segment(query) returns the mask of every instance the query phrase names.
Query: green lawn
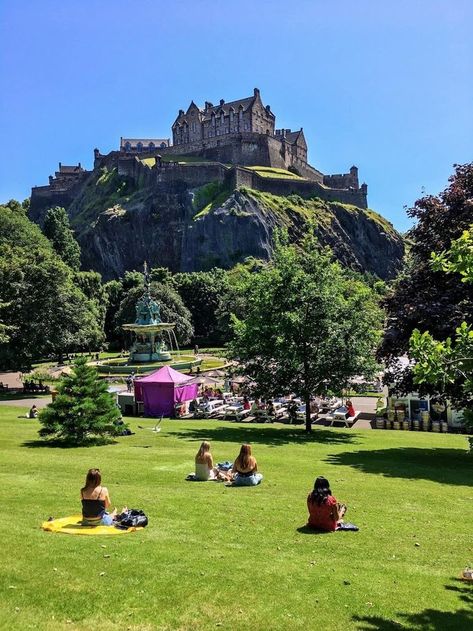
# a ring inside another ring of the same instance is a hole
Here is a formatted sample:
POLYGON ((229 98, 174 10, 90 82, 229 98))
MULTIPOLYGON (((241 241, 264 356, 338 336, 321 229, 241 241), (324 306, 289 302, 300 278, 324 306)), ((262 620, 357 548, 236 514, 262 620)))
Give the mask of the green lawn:
POLYGON ((17 418, 25 408, 0 408, 2 537, 4 559, 0 571, 0 629, 71 630, 187 630, 215 628, 261 630, 416 629, 420 630, 473 629, 472 587, 455 579, 466 564, 473 563, 472 459, 466 455, 466 439, 462 436, 401 432, 316 429, 308 439, 301 428, 278 426, 252 426, 210 421, 165 421, 159 435, 136 426, 152 427, 155 421, 131 420, 136 436, 122 438, 110 446, 73 449, 40 447, 36 441, 37 422, 17 418), (100 466, 114 504, 144 508, 150 518, 150 527, 138 533, 114 538, 79 537, 41 532, 38 524, 50 515, 65 516, 79 510, 79 490, 88 467, 100 466), (211 440, 215 459, 233 459, 242 441, 251 441, 265 480, 258 488, 227 488, 217 483, 189 483, 183 479, 193 468, 193 456, 203 438, 211 440), (349 504, 348 518, 360 526, 359 533, 312 534, 303 529, 306 519, 305 497, 316 475, 327 475, 335 495, 349 504))

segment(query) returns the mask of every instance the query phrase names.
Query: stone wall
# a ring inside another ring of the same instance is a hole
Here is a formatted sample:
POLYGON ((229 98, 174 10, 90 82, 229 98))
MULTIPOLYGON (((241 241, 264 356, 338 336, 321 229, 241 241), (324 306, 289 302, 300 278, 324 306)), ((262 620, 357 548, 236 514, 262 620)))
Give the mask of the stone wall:
POLYGON ((330 189, 323 186, 318 182, 304 180, 261 177, 255 172, 236 167, 232 171, 232 183, 234 188, 245 187, 282 196, 286 196, 292 194, 297 194, 303 197, 318 197, 327 201, 337 201, 343 203, 351 204, 360 208, 367 208, 367 198, 365 190, 334 189, 330 189))
POLYGON ((304 197, 311 197, 316 196, 328 201, 338 201, 342 203, 348 203, 363 208, 367 208, 367 192, 365 188, 359 189, 340 189, 328 188, 315 179, 307 180, 262 177, 257 173, 239 166, 231 167, 221 163, 207 163, 173 164, 165 163, 160 167, 151 168, 144 164, 137 158, 119 160, 119 173, 133 178, 140 187, 147 186, 155 186, 159 189, 170 187, 174 190, 178 184, 190 188, 197 188, 211 182, 227 183, 229 188, 234 189, 245 187, 282 196, 293 194, 298 194, 304 197))
POLYGON ((63 207, 67 209, 77 195, 84 183, 91 174, 91 171, 84 171, 80 176, 75 178, 73 182, 69 182, 61 189, 56 181, 51 185, 33 187, 31 193, 29 215, 30 219, 42 225, 46 211, 50 208, 57 206, 63 207))

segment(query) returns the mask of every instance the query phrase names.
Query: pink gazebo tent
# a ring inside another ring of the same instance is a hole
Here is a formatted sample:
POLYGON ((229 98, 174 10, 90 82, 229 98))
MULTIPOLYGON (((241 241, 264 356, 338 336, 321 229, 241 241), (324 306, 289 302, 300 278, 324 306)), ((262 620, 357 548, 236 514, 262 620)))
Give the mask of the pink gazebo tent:
POLYGON ((192 378, 179 372, 168 366, 163 367, 147 376, 142 378, 134 379, 135 401, 143 401, 144 405, 144 414, 150 416, 171 416, 174 411, 174 404, 191 400, 197 397, 198 387, 196 384, 187 384, 192 378))

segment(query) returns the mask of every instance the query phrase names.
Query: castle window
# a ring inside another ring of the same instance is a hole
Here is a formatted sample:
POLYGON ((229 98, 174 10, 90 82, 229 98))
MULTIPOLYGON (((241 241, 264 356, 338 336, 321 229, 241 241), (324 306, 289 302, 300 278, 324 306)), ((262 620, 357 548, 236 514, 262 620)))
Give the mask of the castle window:
POLYGON ((125 145, 125 150, 126 152, 130 152, 131 150, 131 146, 130 142, 126 142, 125 145))
POLYGON ((136 150, 139 152, 141 152, 143 149, 143 144, 140 142, 138 142, 136 146, 136 150))
POLYGON ((166 148, 167 146, 168 145, 164 142, 163 141, 160 145, 160 148, 166 148))
POLYGON ((153 150, 155 147, 154 143, 152 142, 151 141, 148 145, 148 149, 151 150, 153 150))

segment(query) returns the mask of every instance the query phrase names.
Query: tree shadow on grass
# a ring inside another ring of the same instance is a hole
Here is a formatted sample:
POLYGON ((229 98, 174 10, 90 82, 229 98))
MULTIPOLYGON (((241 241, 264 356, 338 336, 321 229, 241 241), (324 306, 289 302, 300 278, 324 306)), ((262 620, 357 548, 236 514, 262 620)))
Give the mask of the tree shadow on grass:
POLYGON ((51 448, 68 449, 100 446, 118 444, 118 441, 108 438, 97 438, 88 439, 79 443, 70 440, 52 439, 39 439, 26 441, 22 443, 22 447, 33 448, 51 448))
POLYGON ((446 484, 471 486, 472 481, 471 468, 472 460, 466 451, 461 449, 427 448, 416 448, 406 447, 368 451, 344 452, 327 456, 325 461, 333 465, 350 466, 365 473, 378 474, 390 477, 413 479, 424 479, 446 484))
POLYGON ((458 592, 462 604, 460 608, 455 611, 444 611, 432 609, 426 609, 420 612, 412 614, 402 613, 397 614, 395 619, 386 619, 379 616, 354 616, 353 619, 356 624, 356 628, 362 631, 393 631, 402 628, 407 628, 413 631, 456 631, 473 629, 473 585, 469 585, 458 579, 451 579, 462 583, 462 587, 455 585, 445 585, 447 590, 458 592))
POLYGON ((329 430, 315 429, 309 434, 301 428, 289 427, 277 428, 273 427, 243 426, 228 425, 224 426, 219 425, 213 428, 202 429, 190 428, 185 431, 168 431, 164 434, 190 441, 203 441, 203 440, 238 443, 263 444, 275 447, 291 443, 310 443, 343 444, 360 442, 360 437, 352 433, 329 430))

